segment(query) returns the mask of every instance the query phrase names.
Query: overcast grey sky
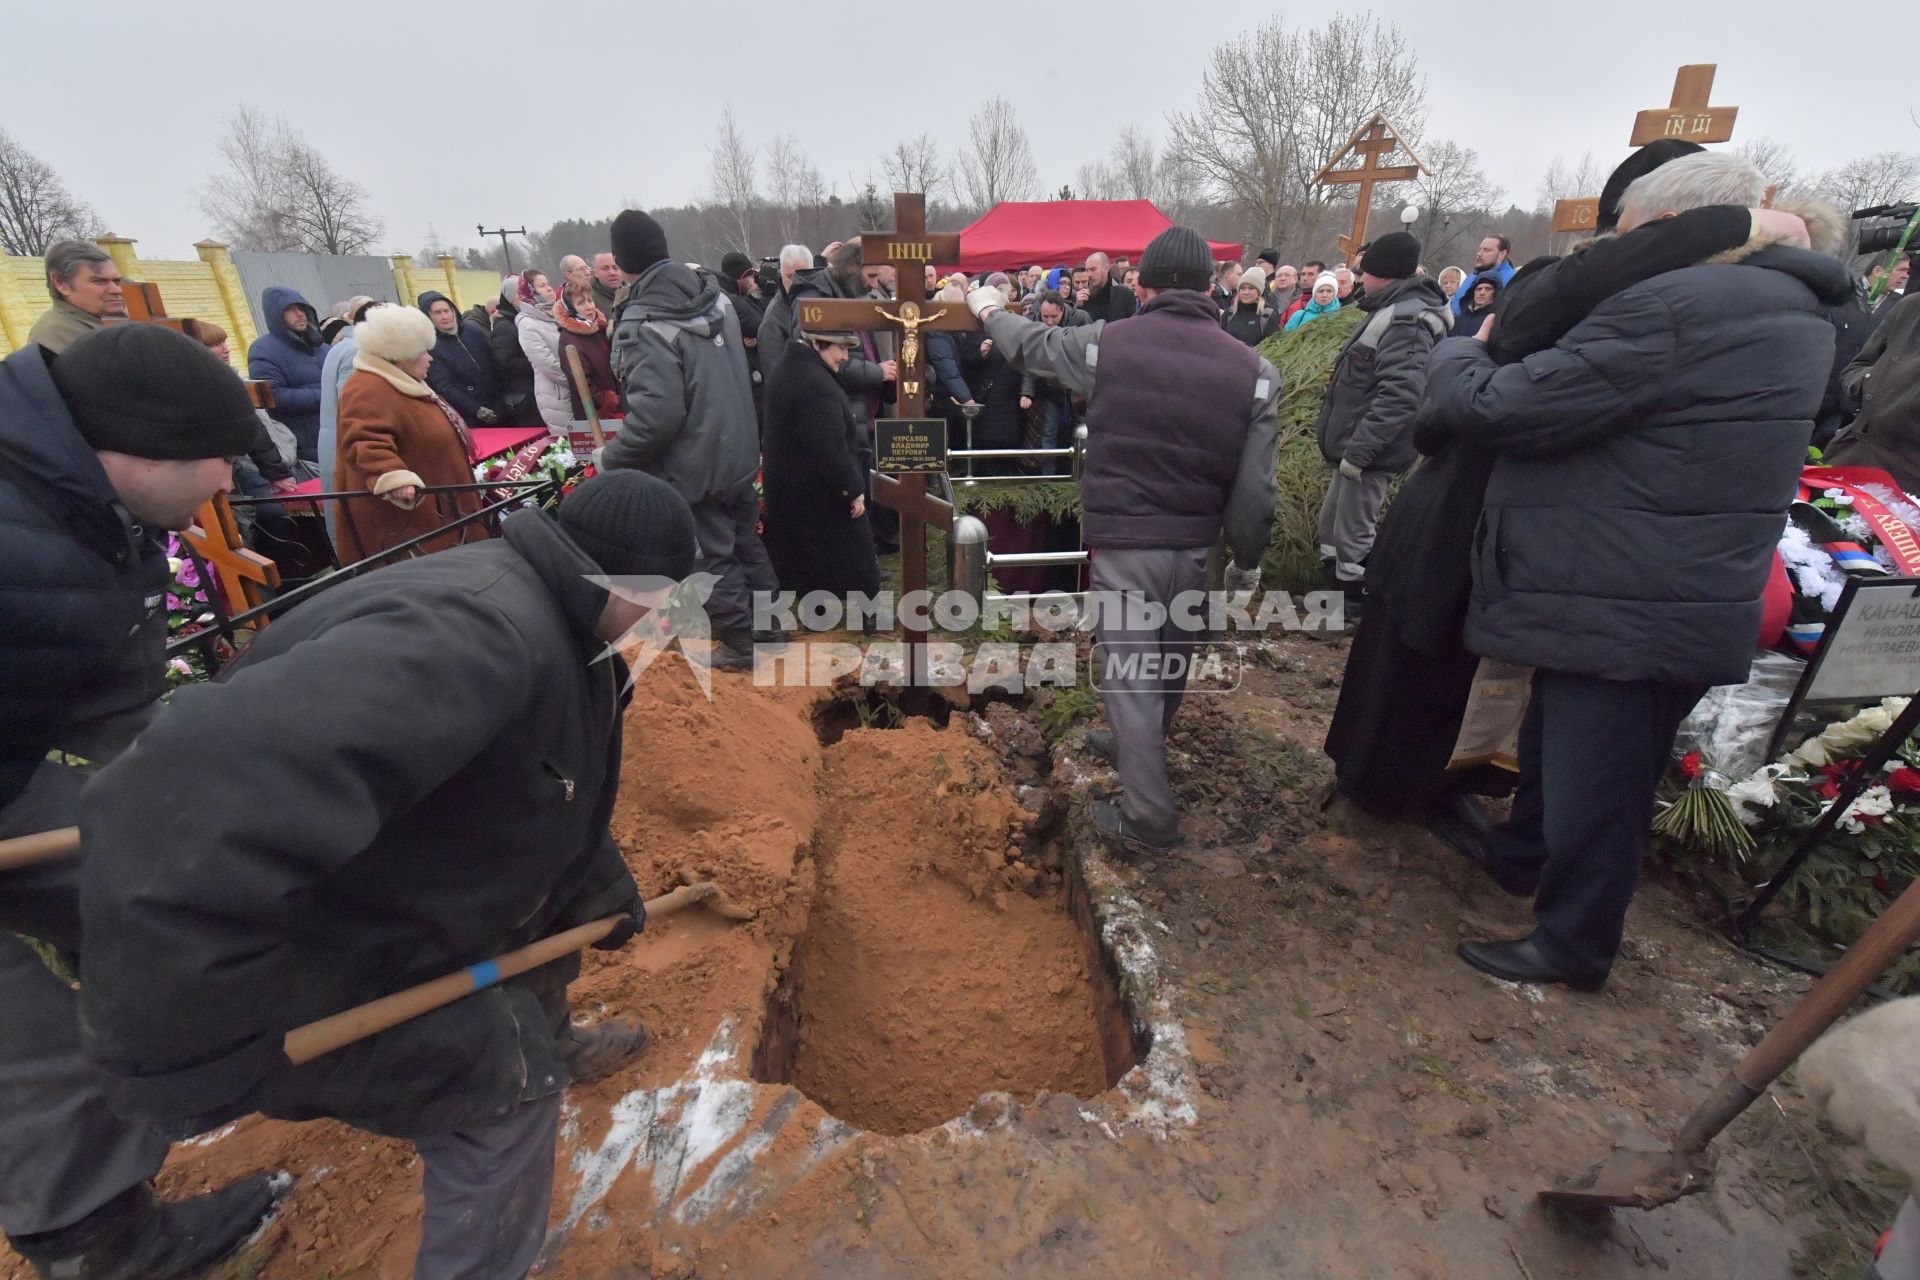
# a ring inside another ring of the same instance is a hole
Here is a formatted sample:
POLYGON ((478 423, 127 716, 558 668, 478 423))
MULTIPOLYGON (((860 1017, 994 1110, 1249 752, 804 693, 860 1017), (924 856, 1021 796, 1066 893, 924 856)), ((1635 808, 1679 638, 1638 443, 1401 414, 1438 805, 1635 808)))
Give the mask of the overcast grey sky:
MULTIPOLYGON (((182 257, 209 231, 197 205, 225 115, 243 99, 283 116, 373 196, 391 251, 416 251, 434 226, 443 242, 474 243, 474 223, 542 228, 563 217, 608 215, 625 199, 660 205, 697 201, 707 189, 707 148, 727 103, 753 142, 793 132, 843 197, 896 139, 930 130, 952 154, 971 111, 994 93, 1009 98, 1031 139, 1043 182, 1056 190, 1085 161, 1102 158, 1127 122, 1163 136, 1166 113, 1193 105, 1209 50, 1282 11, 1290 26, 1313 26, 1340 9, 1319 0, 1282 9, 1254 0, 1126 0, 814 5, 704 0, 464 0, 460 3, 117 0, 52 4, 9 0, 5 126, 149 257, 182 257), (839 34, 848 27, 890 37, 868 45, 839 34), (100 30, 100 45, 75 39, 78 30, 100 30), (136 67, 158 69, 148 89, 136 67)), ((1740 107, 1735 140, 1776 137, 1811 171, 1880 149, 1920 150, 1911 113, 1920 97, 1893 46, 1876 71, 1868 32, 1779 0, 1586 6, 1383 0, 1373 10, 1406 32, 1429 79, 1428 134, 1473 145, 1510 199, 1530 207, 1548 161, 1591 149, 1604 167, 1623 157, 1635 110, 1665 104, 1681 63, 1718 62, 1713 104, 1740 107)))

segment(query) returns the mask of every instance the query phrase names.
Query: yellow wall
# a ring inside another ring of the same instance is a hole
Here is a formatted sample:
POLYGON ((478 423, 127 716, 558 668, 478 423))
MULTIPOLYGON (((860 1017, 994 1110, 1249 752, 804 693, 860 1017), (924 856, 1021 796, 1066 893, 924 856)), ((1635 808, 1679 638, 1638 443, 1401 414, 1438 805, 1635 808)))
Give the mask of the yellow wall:
POLYGON ((405 304, 412 305, 420 294, 430 290, 440 292, 452 298, 458 310, 463 311, 499 294, 501 276, 490 271, 458 268, 452 256, 442 255, 434 268, 416 266, 408 255, 395 255, 391 258, 396 291, 405 304))
MULTIPOLYGON (((246 370, 245 353, 257 335, 228 246, 210 240, 196 245, 196 261, 143 260, 137 257, 132 240, 106 234, 97 241, 111 253, 126 278, 157 285, 169 317, 203 319, 219 325, 228 333, 233 363, 243 374, 246 370)), ((51 305, 43 259, 10 257, 0 251, 0 357, 22 347, 35 320, 51 305)))

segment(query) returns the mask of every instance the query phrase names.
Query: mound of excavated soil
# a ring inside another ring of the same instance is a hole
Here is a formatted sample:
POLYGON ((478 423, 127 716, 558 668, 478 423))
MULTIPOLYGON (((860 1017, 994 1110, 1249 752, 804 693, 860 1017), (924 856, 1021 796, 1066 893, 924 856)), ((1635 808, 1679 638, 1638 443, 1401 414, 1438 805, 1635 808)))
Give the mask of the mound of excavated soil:
POLYGON ((1018 860, 1018 840, 1030 816, 1007 794, 993 756, 957 722, 942 732, 923 720, 909 720, 903 729, 853 731, 828 751, 821 800, 825 817, 819 841, 820 884, 808 929, 795 954, 793 979, 784 992, 799 1027, 791 1061, 791 1082, 835 1116, 880 1133, 906 1133, 937 1125, 964 1111, 984 1092, 1096 1094, 1106 1087, 1101 1031, 1080 933, 1054 895, 1028 896, 1036 873, 1018 860))
MULTIPOLYGON (((1064 908, 1060 883, 1021 862, 1018 842, 1028 822, 999 763, 957 716, 946 731, 918 719, 897 730, 854 730, 824 749, 815 730, 818 691, 756 688, 738 677, 716 677, 712 702, 681 663, 660 662, 643 675, 627 716, 622 791, 611 827, 644 893, 655 897, 687 879, 712 879, 756 917, 736 924, 698 907, 656 920, 621 952, 588 952, 572 995, 577 1020, 637 1013, 655 1033, 654 1045, 632 1069, 568 1095, 556 1179, 553 1226, 564 1230, 543 1273, 578 1278, 674 1269, 662 1241, 687 1243, 689 1228, 662 1219, 693 1198, 720 1204, 740 1175, 715 1173, 728 1162, 751 1161, 788 1209, 839 1184, 819 1178, 779 1191, 854 1136, 827 1116, 888 1134, 924 1129, 964 1112, 983 1091, 1100 1093, 1109 1081, 1083 937, 1064 908), (756 1043, 782 1060, 773 1084, 749 1082, 756 1043), (775 993, 776 1033, 762 1034, 775 993)), ((410 1147, 329 1122, 297 1125, 251 1117, 175 1150, 159 1182, 163 1196, 189 1195, 262 1168, 292 1171, 296 1182, 280 1214, 237 1267, 255 1277, 365 1276, 393 1280, 409 1275, 420 1224, 419 1164, 410 1147)), ((0 1280, 21 1280, 27 1271, 0 1247, 0 1280)), ((715 1239, 728 1228, 717 1219, 695 1235, 715 1239)))

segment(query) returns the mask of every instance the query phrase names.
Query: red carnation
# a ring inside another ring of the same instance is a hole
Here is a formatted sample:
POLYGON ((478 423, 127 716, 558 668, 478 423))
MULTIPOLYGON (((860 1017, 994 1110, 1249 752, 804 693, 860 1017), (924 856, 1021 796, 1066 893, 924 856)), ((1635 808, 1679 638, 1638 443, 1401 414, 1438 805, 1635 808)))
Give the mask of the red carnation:
POLYGON ((1920 771, 1904 764, 1885 777, 1885 784, 1892 793, 1909 798, 1920 798, 1920 771))
POLYGON ((1690 781, 1697 779, 1701 770, 1701 754, 1695 750, 1683 756, 1680 762, 1680 768, 1683 775, 1690 781))

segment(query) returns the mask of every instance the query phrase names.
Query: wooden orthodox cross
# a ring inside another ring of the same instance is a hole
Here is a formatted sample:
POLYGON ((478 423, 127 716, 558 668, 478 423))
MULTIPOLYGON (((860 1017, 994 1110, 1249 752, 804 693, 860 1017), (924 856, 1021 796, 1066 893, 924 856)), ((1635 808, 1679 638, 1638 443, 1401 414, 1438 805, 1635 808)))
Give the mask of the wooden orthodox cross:
MULTIPOLYGON (((1708 106, 1718 64, 1693 64, 1679 68, 1669 106, 1644 110, 1637 114, 1629 145, 1636 148, 1666 137, 1703 144, 1730 141, 1739 108, 1708 106)), ((1596 229, 1599 213, 1599 196, 1563 199, 1556 203, 1552 227, 1553 232, 1591 232, 1596 229)))
POLYGON ((1429 171, 1383 114, 1376 111, 1313 178, 1315 185, 1358 184, 1357 202, 1351 234, 1338 237, 1340 252, 1352 264, 1365 240, 1373 190, 1376 183, 1412 180, 1429 171), (1397 150, 1403 150, 1411 163, 1389 166, 1383 164, 1383 160, 1397 150), (1362 163, 1356 167, 1341 169, 1335 167, 1354 155, 1362 156, 1362 163))
MULTIPOLYGON (((933 303, 927 298, 925 266, 959 262, 959 236, 927 232, 924 194, 895 193, 895 231, 860 235, 864 265, 894 265, 898 279, 894 300, 802 298, 795 306, 794 324, 796 331, 891 331, 899 334, 896 413, 905 420, 925 417, 927 396, 924 330, 951 332, 978 331, 983 327, 964 303, 933 303)), ((925 527, 950 527, 952 505, 927 492, 926 473, 891 476, 875 471, 872 476, 873 500, 900 512, 901 592, 905 594, 927 589, 925 527)), ((910 648, 913 683, 925 683, 927 628, 902 616, 901 625, 910 648)))

